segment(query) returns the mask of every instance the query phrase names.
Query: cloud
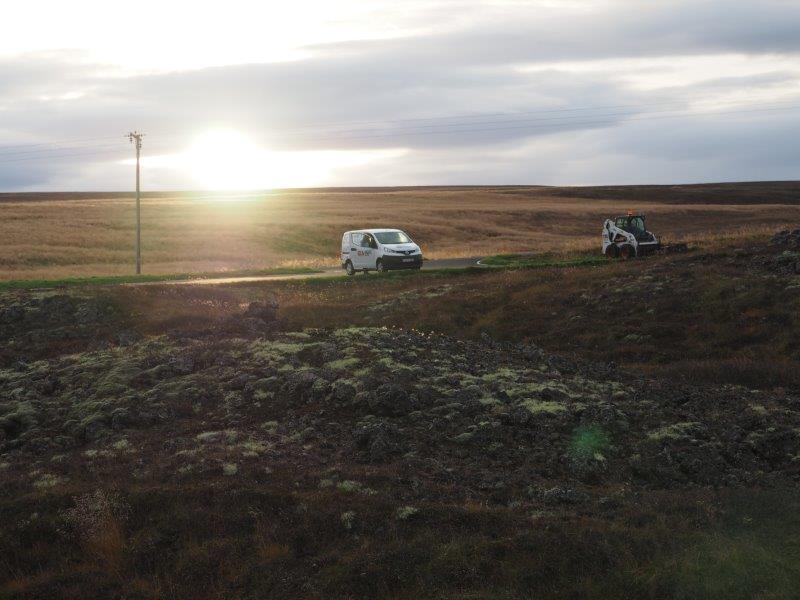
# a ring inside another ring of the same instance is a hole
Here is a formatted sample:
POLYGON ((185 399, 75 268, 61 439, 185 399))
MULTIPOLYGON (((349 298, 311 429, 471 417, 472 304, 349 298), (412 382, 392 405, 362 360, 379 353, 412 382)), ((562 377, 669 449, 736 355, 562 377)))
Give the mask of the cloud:
POLYGON ((800 5, 785 0, 767 0, 756 3, 717 0, 649 1, 631 0, 598 4, 597 8, 580 12, 541 9, 534 4, 529 8, 503 10, 471 22, 465 28, 416 36, 411 44, 407 38, 374 41, 363 40, 318 46, 319 51, 360 55, 368 53, 377 58, 390 57, 402 52, 407 59, 434 59, 439 64, 463 64, 482 65, 625 57, 693 55, 711 53, 797 53, 800 49, 800 5))
MULTIPOLYGON (((756 4, 713 1, 619 2, 536 3, 439 1, 405 18, 397 36, 304 46, 301 60, 219 66, 171 71, 138 72, 95 61, 79 50, 31 53, 0 58, 0 189, 127 187, 129 176, 117 163, 131 154, 122 134, 134 128, 146 131, 145 153, 169 154, 184 150, 199 133, 216 128, 235 129, 265 148, 281 151, 355 151, 404 150, 377 171, 367 163, 330 169, 329 185, 493 183, 598 183, 761 178, 765 174, 791 178, 796 153, 787 141, 798 133, 797 112, 787 111, 800 97, 800 10, 795 3, 774 0, 756 4), (28 150, 23 145, 51 140, 88 140, 28 150), (771 113, 745 112, 771 106, 782 108, 771 113), (695 113, 715 108, 723 112, 718 117, 695 113)), ((154 186, 187 186, 186 173, 160 171, 154 186)))

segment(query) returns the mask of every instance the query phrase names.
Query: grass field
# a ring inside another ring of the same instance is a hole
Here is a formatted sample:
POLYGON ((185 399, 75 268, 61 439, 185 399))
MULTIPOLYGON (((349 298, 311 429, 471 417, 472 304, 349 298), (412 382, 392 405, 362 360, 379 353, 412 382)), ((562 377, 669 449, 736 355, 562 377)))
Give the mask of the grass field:
MULTIPOLYGON (((597 249, 603 218, 632 209, 648 214, 648 228, 670 240, 711 241, 728 236, 765 233, 800 221, 800 183, 767 183, 687 186, 655 186, 599 188, 504 187, 296 190, 242 194, 146 194, 142 205, 144 273, 153 275, 194 272, 238 271, 280 267, 314 267, 335 264, 341 232, 351 228, 377 226, 401 227, 420 243, 427 258, 490 255, 525 251, 566 252, 597 249)), ((0 194, 0 280, 131 275, 132 269, 134 230, 134 201, 128 196, 117 194, 0 194)))

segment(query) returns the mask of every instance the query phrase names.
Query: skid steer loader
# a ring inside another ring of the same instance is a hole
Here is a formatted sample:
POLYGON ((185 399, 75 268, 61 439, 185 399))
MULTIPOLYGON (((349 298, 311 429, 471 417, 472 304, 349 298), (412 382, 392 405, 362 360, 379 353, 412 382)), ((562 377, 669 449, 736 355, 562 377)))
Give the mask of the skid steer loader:
POLYGON ((642 256, 661 250, 661 241, 651 232, 645 229, 645 215, 629 213, 625 216, 620 216, 613 219, 608 219, 604 222, 602 237, 602 251, 607 257, 625 259, 642 256))

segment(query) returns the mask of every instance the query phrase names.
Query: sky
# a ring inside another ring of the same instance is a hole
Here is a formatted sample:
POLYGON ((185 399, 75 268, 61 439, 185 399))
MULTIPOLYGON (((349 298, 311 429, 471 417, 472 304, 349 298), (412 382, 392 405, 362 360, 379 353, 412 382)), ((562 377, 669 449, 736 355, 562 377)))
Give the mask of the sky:
POLYGON ((261 189, 279 187, 483 184, 594 185, 800 179, 800 2, 793 0, 530 0, 364 0, 220 1, 140 0, 128 6, 106 0, 30 0, 12 3, 0 27, 0 191, 127 190, 134 184, 133 148, 124 134, 142 130, 142 185, 145 190, 208 189, 261 189))

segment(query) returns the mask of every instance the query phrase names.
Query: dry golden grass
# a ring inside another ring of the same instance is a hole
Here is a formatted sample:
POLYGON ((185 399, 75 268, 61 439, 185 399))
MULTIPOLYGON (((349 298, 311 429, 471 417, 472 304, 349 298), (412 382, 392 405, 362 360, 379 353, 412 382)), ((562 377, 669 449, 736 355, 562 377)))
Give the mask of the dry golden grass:
MULTIPOLYGON (((671 240, 709 240, 720 237, 769 231, 800 222, 800 206, 793 204, 726 204, 725 194, 717 190, 687 204, 647 200, 649 188, 628 188, 638 193, 610 197, 571 197, 564 188, 412 188, 396 190, 304 190, 239 194, 155 194, 142 200, 144 272, 153 274, 234 270, 280 266, 337 265, 340 234, 347 229, 378 226, 403 228, 419 242, 428 258, 471 256, 523 251, 568 251, 598 247, 603 218, 632 209, 647 213, 649 228, 671 240)), ((39 195, 32 199, 23 195, 7 196, 0 204, 0 279, 46 278, 131 274, 134 236, 134 200, 87 194, 39 195)), ((767 185, 761 201, 769 201, 771 191, 767 185)))

